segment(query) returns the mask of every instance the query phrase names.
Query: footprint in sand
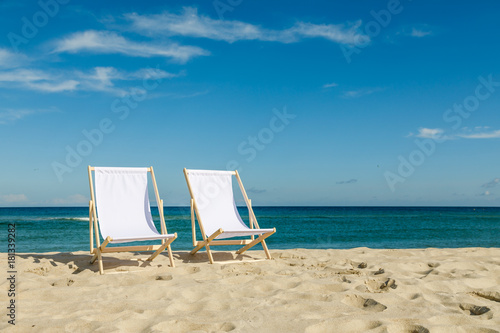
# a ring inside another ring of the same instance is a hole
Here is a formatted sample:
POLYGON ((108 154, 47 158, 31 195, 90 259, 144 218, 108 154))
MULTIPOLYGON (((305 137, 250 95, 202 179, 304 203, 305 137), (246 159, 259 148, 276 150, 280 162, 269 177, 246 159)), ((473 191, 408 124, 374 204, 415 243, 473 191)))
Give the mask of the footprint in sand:
POLYGON ((25 272, 33 273, 42 276, 47 276, 50 270, 50 268, 44 267, 39 267, 37 268, 25 270, 25 272))
POLYGON ((490 319, 494 316, 493 315, 489 308, 485 306, 479 306, 471 304, 463 303, 458 306, 464 311, 464 312, 472 316, 480 316, 485 315, 485 318, 490 319))
POLYGON ((366 299, 358 295, 346 295, 342 301, 345 304, 367 311, 376 312, 381 312, 383 311, 388 308, 384 305, 372 299, 366 299))
POLYGON ((155 277, 155 280, 164 281, 168 281, 173 279, 172 275, 168 274, 163 274, 165 275, 159 275, 155 277))
POLYGON ((387 328, 387 332, 390 333, 430 333, 429 329, 425 327, 420 325, 414 324, 404 323, 406 324, 397 324, 389 325, 387 328))
POLYGON ((363 269, 367 267, 367 263, 365 262, 361 262, 357 267, 361 269, 363 269))
POLYGON ((364 286, 360 286, 356 287, 356 289, 363 292, 380 293, 389 291, 391 289, 396 289, 397 285, 395 280, 391 278, 383 278, 379 279, 370 279, 366 281, 365 280, 364 286))
POLYGON ((476 296, 487 299, 491 301, 500 302, 500 294, 499 292, 489 291, 475 291, 470 293, 471 295, 476 296))
POLYGON ((51 282, 51 286, 55 286, 58 287, 66 285, 67 286, 71 286, 75 281, 72 279, 66 278, 68 279, 61 279, 56 281, 52 283, 51 282))
POLYGON ((185 271, 190 274, 193 274, 198 272, 201 271, 201 268, 196 266, 193 267, 185 268, 185 271))

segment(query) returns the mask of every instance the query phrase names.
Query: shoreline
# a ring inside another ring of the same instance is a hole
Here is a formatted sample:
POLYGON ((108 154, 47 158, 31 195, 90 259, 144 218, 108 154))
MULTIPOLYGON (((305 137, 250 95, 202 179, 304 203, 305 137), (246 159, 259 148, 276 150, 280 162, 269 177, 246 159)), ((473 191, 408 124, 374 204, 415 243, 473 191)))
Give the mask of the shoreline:
MULTIPOLYGON (((146 331, 150 332, 223 331, 248 332, 252 331, 333 332, 498 332, 500 321, 500 248, 481 248, 373 249, 363 248, 321 250, 311 249, 271 250, 272 260, 264 260, 264 251, 254 250, 237 257, 233 252, 214 251, 215 264, 209 265, 205 251, 192 256, 187 252, 174 252, 175 268, 168 267, 168 255, 164 252, 152 262, 143 262, 137 259, 148 258, 145 253, 128 253, 106 254, 104 258, 105 275, 99 275, 97 264, 91 265, 89 251, 65 253, 16 253, 16 303, 18 307, 15 329, 25 331, 36 329, 36 332, 114 330, 124 332, 146 331)), ((0 265, 7 268, 7 253, 3 254, 0 265)), ((11 327, 4 315, 0 329, 11 327)), ((10 282, 4 278, 0 284, 7 290, 10 282)), ((1 294, 2 303, 9 301, 6 293, 1 294)))

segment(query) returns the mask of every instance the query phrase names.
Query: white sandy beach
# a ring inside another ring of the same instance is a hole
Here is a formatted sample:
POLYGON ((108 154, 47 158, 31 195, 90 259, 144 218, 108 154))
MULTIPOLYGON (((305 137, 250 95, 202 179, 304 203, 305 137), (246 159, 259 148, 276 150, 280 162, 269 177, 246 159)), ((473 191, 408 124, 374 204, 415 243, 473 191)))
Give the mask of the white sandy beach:
MULTIPOLYGON (((148 255, 131 253, 109 254, 104 257, 105 275, 99 275, 97 264, 89 265, 89 252, 30 254, 19 254, 16 258, 17 277, 16 320, 15 331, 24 332, 325 332, 500 332, 500 248, 379 250, 359 248, 347 250, 271 250, 273 260, 264 260, 263 251, 251 251, 239 258, 228 252, 215 252, 216 264, 210 265, 204 252, 191 256, 185 252, 175 252, 176 268, 169 267, 166 252, 149 264, 137 260, 148 255)), ((4 305, 8 303, 9 282, 3 277, 1 298, 4 305)), ((4 314, 0 329, 13 329, 4 314)), ((7 257, 5 253, 1 260, 2 267, 7 267, 7 257)))

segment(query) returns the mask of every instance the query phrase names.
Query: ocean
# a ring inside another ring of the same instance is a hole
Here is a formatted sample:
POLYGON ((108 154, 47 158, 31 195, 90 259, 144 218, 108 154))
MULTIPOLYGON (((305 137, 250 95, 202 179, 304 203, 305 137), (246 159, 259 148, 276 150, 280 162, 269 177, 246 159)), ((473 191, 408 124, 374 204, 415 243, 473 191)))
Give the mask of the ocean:
MULTIPOLYGON (((277 233, 266 240, 270 249, 306 248, 311 249, 345 249, 359 247, 390 249, 397 248, 419 248, 500 247, 500 207, 310 207, 254 207, 254 211, 261 228, 276 227, 277 233)), ((27 253, 89 251, 88 207, 69 207, 59 208, 0 208, 0 228, 7 234, 9 224, 16 223, 16 253, 27 253)), ((177 232, 178 238, 172 245, 173 251, 186 251, 192 248, 190 211, 189 207, 164 207, 168 233, 177 232)), ((7 252, 7 236, 0 238, 0 252, 7 252)), ((159 230, 159 217, 157 209, 153 207, 152 214, 159 230)), ((246 222, 248 215, 245 208, 241 208, 240 213, 246 222)), ((226 247, 229 251, 235 247, 226 247)), ((261 249, 260 245, 255 248, 261 249)))

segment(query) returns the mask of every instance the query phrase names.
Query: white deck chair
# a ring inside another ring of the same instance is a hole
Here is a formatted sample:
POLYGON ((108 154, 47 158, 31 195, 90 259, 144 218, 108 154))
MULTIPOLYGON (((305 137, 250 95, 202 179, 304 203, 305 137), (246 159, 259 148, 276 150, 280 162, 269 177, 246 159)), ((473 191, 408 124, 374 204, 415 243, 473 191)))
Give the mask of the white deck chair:
POLYGON ((163 200, 160 199, 154 174, 153 168, 113 168, 93 167, 89 166, 88 169, 91 197, 89 208, 90 251, 93 256, 91 263, 98 259, 100 273, 104 274, 102 259, 102 253, 133 251, 155 251, 147 260, 152 260, 167 247, 171 266, 174 267, 174 263, 170 244, 177 238, 177 234, 167 234, 163 211, 163 200), (148 191, 148 172, 150 172, 158 206, 161 224, 161 234, 157 231, 151 215, 148 191), (145 245, 133 246, 105 247, 109 244, 153 240, 161 240, 161 245, 145 245), (104 240, 101 245, 99 236, 98 227, 104 240), (95 182, 95 197, 92 174, 94 170, 95 182), (96 244, 94 248, 94 235, 96 244))
POLYGON ((211 264, 213 260, 210 248, 211 245, 246 245, 235 253, 241 254, 258 243, 262 243, 267 258, 271 259, 270 253, 264 240, 277 231, 274 229, 260 229, 252 207, 237 171, 223 171, 193 170, 183 169, 191 197, 191 214, 193 245, 195 247, 190 254, 194 254, 205 246, 211 264), (233 174, 236 178, 249 212, 250 228, 243 222, 237 210, 233 195, 232 180, 233 174), (196 241, 195 219, 197 220, 204 241, 196 241), (250 239, 230 240, 221 240, 228 238, 250 235, 250 239), (258 238, 253 237, 260 234, 258 238))

